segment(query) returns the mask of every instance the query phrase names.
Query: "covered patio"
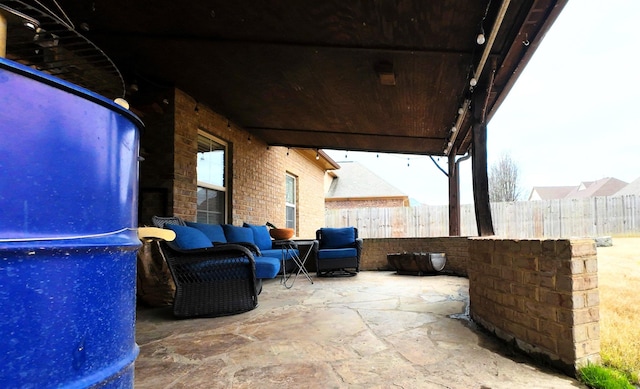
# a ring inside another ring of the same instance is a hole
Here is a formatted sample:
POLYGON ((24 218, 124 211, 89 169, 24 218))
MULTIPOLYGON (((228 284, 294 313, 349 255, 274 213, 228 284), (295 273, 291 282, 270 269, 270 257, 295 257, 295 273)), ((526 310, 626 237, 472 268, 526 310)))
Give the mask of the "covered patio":
POLYGON ((355 278, 314 278, 313 285, 301 276, 289 290, 276 279, 265 283, 258 308, 245 314, 210 319, 174 320, 170 308, 139 308, 137 312, 136 340, 142 350, 135 364, 135 388, 395 388, 583 388, 576 380, 556 371, 545 368, 476 327, 465 314, 469 304, 468 279, 461 277, 443 275, 420 277, 399 275, 389 271, 363 271, 355 278))
MULTIPOLYGON (((442 156, 448 161, 450 236, 426 243, 414 240, 369 242, 364 250, 369 266, 354 279, 316 279, 313 285, 301 278, 290 291, 273 280, 265 284, 257 309, 240 315, 198 320, 174 320, 168 308, 138 309, 135 339, 142 349, 135 365, 137 387, 460 387, 578 387, 574 380, 533 366, 469 323, 468 315, 490 331, 534 353, 541 353, 572 372, 577 365, 598 357, 596 253, 590 242, 505 240, 494 238, 488 195, 486 135, 489 122, 566 2, 549 0, 468 2, 463 0, 350 3, 331 1, 301 6, 296 2, 212 1, 110 1, 78 2, 59 0, 61 6, 82 32, 107 53, 121 71, 113 84, 95 67, 70 77, 90 76, 108 84, 101 93, 110 98, 125 97, 146 125, 142 138, 140 206, 195 220, 199 185, 196 169, 200 135, 213 136, 226 146, 223 221, 228 223, 284 221, 284 172, 300 177, 299 195, 314 192, 314 206, 322 202, 322 178, 297 167, 319 158, 323 148, 442 156), (421 250, 427 247, 444 253, 465 277, 398 277, 375 266, 389 252, 421 250), (478 235, 487 239, 474 241, 459 236, 458 162, 471 157, 478 235), (288 150, 301 149, 299 161, 288 150)), ((24 45, 7 45, 8 58, 51 71, 37 49, 37 58, 21 58, 19 53, 33 53, 34 37, 30 31, 24 45)), ((298 236, 305 238, 323 224, 315 208, 307 214, 300 200, 298 236)), ((65 73, 87 63, 83 55, 43 46, 61 57, 65 73)), ((48 25, 37 33, 57 45, 65 43, 62 34, 48 25)), ((8 4, 45 21, 26 1, 6 0, 8 4)), ((81 85, 96 91, 91 82, 81 85)))
MULTIPOLYGON (((479 236, 494 235, 489 206, 486 145, 487 126, 566 3, 566 0, 479 1, 445 0, 436 2, 406 1, 343 2, 333 1, 302 5, 295 1, 236 2, 191 0, 180 4, 167 0, 149 2, 111 1, 76 2, 67 0, 55 2, 53 25, 44 24, 46 17, 31 7, 42 8, 39 2, 12 0, 6 4, 43 22, 41 40, 52 40, 56 47, 53 61, 33 48, 33 39, 8 41, 8 57, 59 74, 111 98, 123 97, 130 101, 132 111, 155 129, 161 128, 168 118, 155 118, 159 112, 172 111, 180 125, 205 123, 177 117, 177 112, 196 113, 206 106, 221 117, 219 126, 246 131, 245 140, 257 139, 267 145, 310 150, 335 149, 445 156, 449 183, 449 235, 460 236, 458 165, 461 160, 471 157, 476 218, 479 236), (78 50, 75 35, 67 42, 59 31, 60 23, 80 31, 109 56, 111 63, 98 62, 78 50), (174 89, 185 92, 188 98, 182 107, 174 89)), ((161 187, 161 180, 148 180, 152 173, 142 170, 142 185, 161 187)), ((153 148, 167 147, 154 139, 153 148)), ((174 176, 185 174, 174 170, 174 176)))

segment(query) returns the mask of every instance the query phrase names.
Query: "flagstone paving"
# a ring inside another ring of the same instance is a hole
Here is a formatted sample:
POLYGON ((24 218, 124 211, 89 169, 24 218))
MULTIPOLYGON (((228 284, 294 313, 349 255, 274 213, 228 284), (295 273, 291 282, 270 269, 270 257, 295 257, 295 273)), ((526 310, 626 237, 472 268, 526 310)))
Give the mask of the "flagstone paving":
POLYGON ((285 288, 278 279, 265 282, 257 308, 247 313, 224 317, 196 319, 173 319, 170 308, 138 308, 136 334, 141 353, 135 363, 135 388, 427 388, 585 388, 575 379, 532 363, 528 358, 511 351, 501 342, 475 327, 465 316, 468 300, 468 279, 442 275, 421 277, 401 275, 390 272, 365 272, 349 278, 313 278, 314 284, 300 276, 291 289, 285 288))

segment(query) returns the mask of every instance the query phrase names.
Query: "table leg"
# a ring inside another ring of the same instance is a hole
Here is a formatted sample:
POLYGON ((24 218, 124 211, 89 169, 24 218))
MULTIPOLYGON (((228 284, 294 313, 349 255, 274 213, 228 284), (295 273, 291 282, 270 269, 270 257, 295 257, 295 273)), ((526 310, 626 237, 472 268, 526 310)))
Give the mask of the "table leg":
POLYGON ((313 248, 309 249, 304 256, 304 258, 300 258, 299 254, 295 252, 293 246, 290 244, 283 244, 282 247, 283 254, 282 257, 282 264, 283 274, 281 282, 285 287, 289 289, 292 287, 300 273, 303 273, 308 280, 313 284, 311 277, 304 266, 313 248), (290 250, 292 251, 291 258, 299 269, 295 273, 291 272, 287 277, 286 272, 285 259, 288 255, 290 250), (286 285, 288 281, 293 275, 294 277, 290 285, 286 285))

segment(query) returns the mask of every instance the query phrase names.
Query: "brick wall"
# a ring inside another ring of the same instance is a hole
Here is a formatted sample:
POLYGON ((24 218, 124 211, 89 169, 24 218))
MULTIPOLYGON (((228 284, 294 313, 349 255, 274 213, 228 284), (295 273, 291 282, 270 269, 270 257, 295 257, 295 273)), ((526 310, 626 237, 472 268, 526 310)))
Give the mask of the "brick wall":
POLYGON ((204 118, 209 119, 202 106, 195 112, 196 102, 180 91, 176 90, 175 97, 175 116, 173 145, 174 143, 174 160, 173 183, 173 202, 172 207, 174 215, 179 216, 187 220, 194 221, 196 217, 196 203, 197 181, 196 173, 197 161, 197 131, 202 122, 209 124, 207 120, 200 120, 204 118), (199 115, 202 110, 203 114, 199 115))
POLYGON ((469 264, 468 269, 470 296, 470 310, 473 320, 503 339, 512 343, 520 349, 573 375, 578 367, 589 361, 599 361, 599 302, 596 249, 594 240, 518 240, 471 238, 469 246, 469 264))
MULTIPOLYGON (((301 238, 310 239, 314 239, 316 230, 324 226, 325 219, 324 214, 324 172, 315 167, 315 159, 311 160, 306 156, 294 150, 289 150, 289 156, 286 156, 287 149, 281 149, 281 153, 284 151, 285 171, 297 178, 297 219, 298 221, 297 236, 301 238)), ((283 187, 282 204, 283 211, 275 224, 285 226, 284 203, 284 173, 281 179, 283 187)))
MULTIPOLYGON (((168 106, 173 107, 170 113, 145 118, 146 130, 140 146, 148 151, 141 172, 141 187, 160 187, 166 189, 168 206, 166 213, 182 217, 187 220, 195 220, 197 181, 196 173, 197 135, 199 129, 228 142, 231 159, 231 189, 230 198, 231 218, 228 222, 239 225, 243 222, 262 224, 269 221, 278 226, 285 226, 285 174, 289 173, 297 177, 298 217, 297 236, 303 238, 314 238, 316 229, 324 226, 324 170, 302 153, 282 147, 269 147, 261 140, 252 136, 246 131, 202 104, 196 104, 195 100, 180 90, 176 90, 168 106)), ((142 203, 144 195, 141 189, 141 209, 146 206, 142 203)))
POLYGON ((331 200, 327 200, 325 204, 327 209, 371 208, 383 208, 404 207, 409 205, 408 198, 388 198, 384 199, 380 198, 378 199, 353 199, 331 200))
POLYGON ((157 105, 156 109, 143 112, 136 111, 146 125, 141 132, 141 143, 140 154, 144 159, 140 164, 139 225, 151 225, 151 217, 155 215, 168 215, 172 213, 172 208, 168 205, 173 203, 174 142, 173 141, 175 115, 173 109, 173 93, 167 95, 167 104, 157 105))
POLYGON ((464 237, 438 237, 434 238, 394 238, 364 239, 363 244, 363 252, 361 260, 361 270, 388 270, 387 255, 391 253, 414 252, 444 252, 446 255, 446 265, 443 271, 448 273, 467 276, 468 248, 468 239, 464 237))

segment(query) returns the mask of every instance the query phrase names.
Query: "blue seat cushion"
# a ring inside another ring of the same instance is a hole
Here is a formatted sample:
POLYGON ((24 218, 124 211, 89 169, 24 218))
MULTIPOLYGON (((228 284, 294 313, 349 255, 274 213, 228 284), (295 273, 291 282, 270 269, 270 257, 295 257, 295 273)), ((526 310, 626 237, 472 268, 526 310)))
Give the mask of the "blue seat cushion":
POLYGON ((343 228, 321 228, 320 238, 320 249, 331 249, 342 248, 354 245, 356 237, 355 234, 355 229, 352 227, 345 227, 343 228))
POLYGON ((261 256, 259 257, 255 257, 256 271, 256 278, 263 279, 275 278, 280 270, 280 259, 278 258, 261 256))
POLYGON ((253 231, 249 228, 231 225, 229 224, 224 224, 222 227, 228 243, 238 243, 245 242, 255 244, 253 236, 253 231))
POLYGON ((251 229, 253 236, 253 240, 256 245, 261 251, 268 250, 272 249, 272 241, 268 230, 266 225, 254 225, 246 223, 243 223, 243 227, 251 229))
POLYGON ((283 250, 279 248, 275 249, 261 250, 261 254, 264 256, 276 257, 277 258, 288 260, 292 258, 294 254, 299 256, 299 250, 296 249, 292 250, 283 250), (283 257, 284 254, 284 259, 283 257))
POLYGON ((165 228, 172 230, 177 234, 174 242, 179 248, 184 250, 204 248, 213 246, 212 242, 204 233, 197 229, 190 227, 170 224, 166 224, 165 228))
POLYGON ((191 222, 186 221, 186 225, 197 229, 204 233, 210 240, 211 242, 220 243, 228 243, 223 229, 221 225, 217 224, 211 224, 191 222))
POLYGON ((317 254, 317 259, 333 259, 342 258, 357 257, 357 250, 354 248, 345 248, 341 249, 327 249, 319 250, 317 254))

